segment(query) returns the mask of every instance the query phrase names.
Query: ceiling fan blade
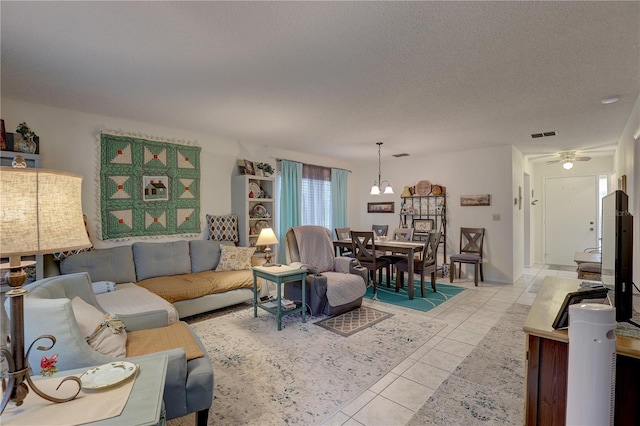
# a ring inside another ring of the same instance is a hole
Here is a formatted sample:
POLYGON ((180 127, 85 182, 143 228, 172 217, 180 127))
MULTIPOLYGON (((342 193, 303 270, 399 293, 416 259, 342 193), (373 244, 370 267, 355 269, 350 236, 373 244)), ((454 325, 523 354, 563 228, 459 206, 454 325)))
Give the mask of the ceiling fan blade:
POLYGON ((549 160, 551 161, 547 161, 546 164, 549 164, 547 165, 552 164, 558 163, 565 160, 549 160))
POLYGON ((583 156, 585 157, 576 157, 575 156, 574 161, 587 161, 591 160, 591 157, 583 156))

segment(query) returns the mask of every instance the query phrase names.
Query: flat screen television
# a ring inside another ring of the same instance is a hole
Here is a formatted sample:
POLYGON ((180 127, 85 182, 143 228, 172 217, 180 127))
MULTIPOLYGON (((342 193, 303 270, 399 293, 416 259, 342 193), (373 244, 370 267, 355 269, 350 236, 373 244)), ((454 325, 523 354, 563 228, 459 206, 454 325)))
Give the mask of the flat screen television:
POLYGON ((628 195, 619 189, 602 198, 602 217, 601 272, 602 282, 605 287, 614 289, 614 302, 617 322, 629 322, 637 326, 632 320, 633 312, 633 282, 632 277, 633 263, 633 219, 628 210, 628 195))

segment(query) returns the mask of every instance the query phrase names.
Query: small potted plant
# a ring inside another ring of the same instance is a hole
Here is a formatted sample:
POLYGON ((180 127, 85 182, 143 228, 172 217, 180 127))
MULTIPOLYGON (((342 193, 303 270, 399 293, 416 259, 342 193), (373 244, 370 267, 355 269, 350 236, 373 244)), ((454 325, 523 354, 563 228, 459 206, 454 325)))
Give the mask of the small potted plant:
POLYGON ((264 176, 268 177, 272 175, 274 171, 273 167, 268 163, 262 163, 260 162, 255 165, 257 169, 262 171, 264 176))
POLYGON ((36 152, 37 144, 36 146, 35 139, 37 136, 34 131, 29 128, 26 122, 21 122, 16 129, 16 133, 21 135, 23 141, 19 141, 18 144, 19 151, 25 153, 30 153, 32 154, 36 152))

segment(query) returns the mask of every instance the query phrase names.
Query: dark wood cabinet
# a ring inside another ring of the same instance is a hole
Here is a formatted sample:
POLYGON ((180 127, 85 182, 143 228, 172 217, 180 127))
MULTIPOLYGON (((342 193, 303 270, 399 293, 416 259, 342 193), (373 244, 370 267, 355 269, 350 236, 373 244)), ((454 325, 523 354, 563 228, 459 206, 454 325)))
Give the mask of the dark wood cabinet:
MULTIPOLYGON (((569 348, 567 330, 555 330, 550 326, 566 294, 577 289, 582 281, 555 277, 546 277, 526 320, 523 328, 527 336, 525 399, 525 425, 564 425, 566 415, 569 348)), ((617 342, 614 425, 640 425, 640 340, 618 335, 617 342)))

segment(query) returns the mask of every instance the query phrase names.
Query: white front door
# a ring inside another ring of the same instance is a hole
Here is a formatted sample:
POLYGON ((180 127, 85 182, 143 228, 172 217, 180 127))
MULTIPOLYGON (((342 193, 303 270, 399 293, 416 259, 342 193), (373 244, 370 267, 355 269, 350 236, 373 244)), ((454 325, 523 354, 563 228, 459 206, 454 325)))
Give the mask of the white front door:
POLYGON ((597 176, 581 176, 577 177, 569 177, 545 178, 545 263, 560 265, 575 265, 573 260, 575 252, 582 251, 587 248, 597 247, 598 205, 597 176))

